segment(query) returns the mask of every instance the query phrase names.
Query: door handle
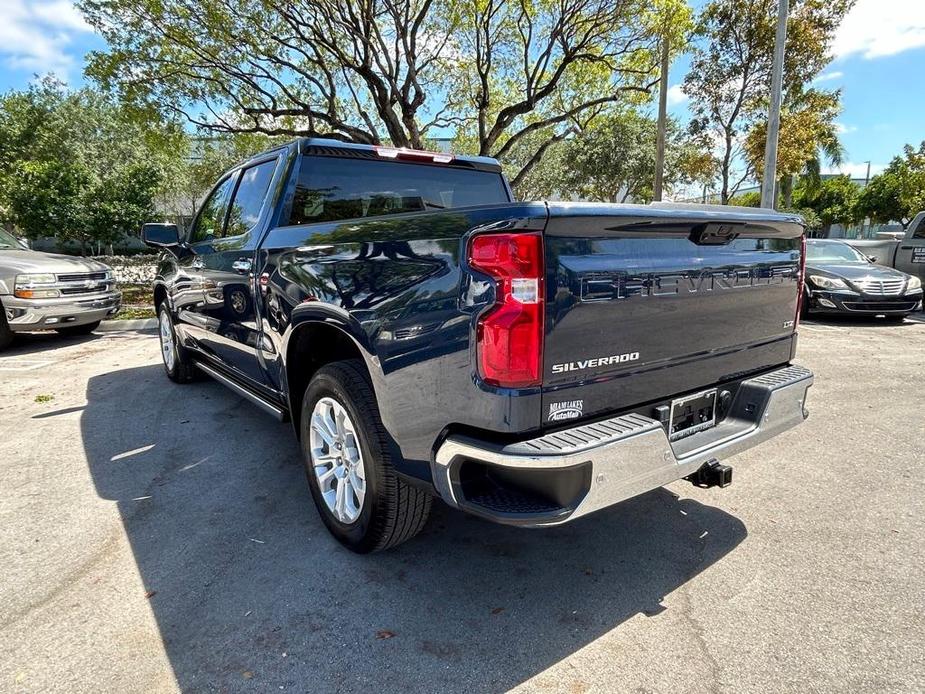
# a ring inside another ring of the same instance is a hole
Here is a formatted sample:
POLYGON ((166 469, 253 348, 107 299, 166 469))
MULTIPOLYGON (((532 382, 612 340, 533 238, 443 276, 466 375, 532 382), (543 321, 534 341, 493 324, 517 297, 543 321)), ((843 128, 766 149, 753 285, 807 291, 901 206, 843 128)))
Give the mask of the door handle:
POLYGON ((199 270, 203 269, 204 265, 202 259, 197 257, 191 263, 191 268, 195 270, 199 270))
POLYGON ((249 273, 252 267, 252 261, 246 258, 242 258, 237 260, 232 263, 232 268, 236 271, 242 274, 249 273))

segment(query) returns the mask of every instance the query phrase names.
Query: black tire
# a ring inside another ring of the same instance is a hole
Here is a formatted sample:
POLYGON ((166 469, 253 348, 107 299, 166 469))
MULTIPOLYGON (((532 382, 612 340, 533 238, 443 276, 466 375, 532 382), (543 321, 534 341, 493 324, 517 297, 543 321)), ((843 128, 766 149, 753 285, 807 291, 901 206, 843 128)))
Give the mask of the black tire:
POLYGON ((432 502, 431 495, 400 480, 393 466, 388 436, 381 420, 376 399, 361 362, 356 359, 327 364, 315 374, 303 396, 300 427, 303 459, 312 495, 323 521, 330 532, 344 546, 357 553, 368 553, 388 549, 408 540, 420 532, 427 520, 432 502), (316 404, 322 397, 333 399, 347 411, 356 433, 365 471, 365 498, 355 521, 346 525, 337 518, 324 500, 312 461, 310 437, 311 417, 316 404))
POLYGON ((0 352, 12 344, 14 338, 14 334, 8 324, 5 311, 0 303, 0 352))
POLYGON ((160 350, 166 374, 174 382, 184 384, 195 380, 197 372, 188 351, 179 344, 171 315, 166 303, 162 303, 158 309, 158 333, 160 350), (168 363, 168 358, 163 343, 164 338, 162 321, 167 321, 170 337, 174 351, 174 357, 172 364, 168 363))
POLYGON ((96 321, 94 322, 78 326, 58 328, 57 327, 56 332, 64 336, 80 336, 89 335, 99 327, 102 321, 96 321))

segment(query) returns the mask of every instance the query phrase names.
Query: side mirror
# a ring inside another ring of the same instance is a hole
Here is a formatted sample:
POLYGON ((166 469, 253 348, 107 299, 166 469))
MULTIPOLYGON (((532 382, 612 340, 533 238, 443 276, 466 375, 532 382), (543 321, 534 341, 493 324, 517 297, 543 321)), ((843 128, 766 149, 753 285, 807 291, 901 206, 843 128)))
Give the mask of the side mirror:
POLYGON ((179 230, 177 225, 168 223, 145 223, 142 227, 141 237, 143 242, 148 246, 166 248, 177 246, 180 242, 179 230))
POLYGON ((878 260, 878 258, 879 257, 871 255, 873 256, 867 256, 868 261, 871 263, 876 264, 878 260))

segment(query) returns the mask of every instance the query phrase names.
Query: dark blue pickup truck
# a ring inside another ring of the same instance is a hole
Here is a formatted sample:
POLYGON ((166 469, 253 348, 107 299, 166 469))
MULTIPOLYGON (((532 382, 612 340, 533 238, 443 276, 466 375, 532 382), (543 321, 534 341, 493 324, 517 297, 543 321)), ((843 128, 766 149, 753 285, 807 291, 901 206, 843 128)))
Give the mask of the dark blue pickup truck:
POLYGON ((164 366, 170 379, 183 384, 204 372, 279 419, 290 418, 301 444, 311 492, 326 526, 345 546, 362 553, 391 547, 413 536, 424 526, 433 497, 492 521, 529 527, 557 525, 684 477, 701 486, 727 485, 732 469, 718 462, 804 421, 811 372, 793 364, 803 275, 804 237, 800 218, 768 211, 666 204, 645 206, 515 201, 496 160, 302 138, 236 166, 218 181, 185 234, 169 224, 145 224, 144 241, 163 250, 154 289, 164 366))

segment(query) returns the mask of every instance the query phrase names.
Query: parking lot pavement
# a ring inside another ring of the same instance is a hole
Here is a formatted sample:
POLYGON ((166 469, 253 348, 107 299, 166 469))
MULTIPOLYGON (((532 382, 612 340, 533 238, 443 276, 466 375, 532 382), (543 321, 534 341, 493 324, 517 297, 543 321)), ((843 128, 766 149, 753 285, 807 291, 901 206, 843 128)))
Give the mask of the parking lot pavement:
POLYGON ((364 557, 349 554, 328 537, 311 503, 292 433, 214 382, 174 386, 162 374, 154 335, 112 333, 79 340, 37 335, 0 357, 0 691, 355 691, 602 691, 924 691, 925 687, 925 526, 922 489, 925 482, 925 324, 807 322, 802 327, 798 361, 816 371, 808 423, 735 460, 735 485, 725 490, 700 490, 680 482, 560 528, 541 531, 502 528, 439 507, 422 536, 390 553, 364 557))

